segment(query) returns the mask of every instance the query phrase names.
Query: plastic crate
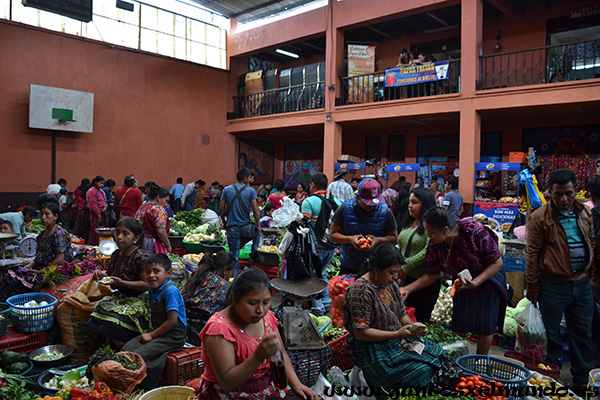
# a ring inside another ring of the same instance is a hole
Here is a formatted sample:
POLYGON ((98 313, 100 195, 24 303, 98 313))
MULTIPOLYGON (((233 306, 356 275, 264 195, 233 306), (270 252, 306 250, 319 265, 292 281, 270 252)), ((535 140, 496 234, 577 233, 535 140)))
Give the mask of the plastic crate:
POLYGON ((457 365, 466 372, 472 375, 481 375, 482 379, 487 382, 493 379, 498 382, 502 383, 504 388, 513 390, 522 387, 526 387, 528 381, 531 377, 530 371, 525 368, 513 363, 494 357, 483 355, 469 355, 460 357, 456 361, 457 365), (488 367, 491 367, 491 374, 489 374, 488 367))
POLYGON ((509 152, 509 162, 526 163, 527 161, 527 154, 523 152, 509 152))
POLYGON ((7 328, 9 323, 10 311, 10 307, 11 306, 6 303, 0 302, 0 337, 3 337, 6 333, 7 328))
POLYGON ((6 336, 0 339, 0 351, 7 350, 23 353, 29 353, 39 348, 47 345, 47 336, 46 332, 41 332, 29 334, 21 333, 17 332, 13 327, 7 327, 6 336))
POLYGON ((316 382, 321 372, 325 377, 331 365, 332 353, 328 345, 324 348, 319 350, 287 350, 288 356, 289 356, 293 367, 300 381, 307 386, 312 387, 316 382))
POLYGON ((354 362, 352 361, 348 353, 347 348, 347 342, 348 332, 345 335, 327 344, 331 350, 331 366, 337 366, 343 371, 349 370, 354 366, 354 362))
POLYGON ((32 333, 45 331, 51 328, 54 322, 55 306, 57 302, 57 298, 45 293, 28 293, 13 296, 7 299, 7 303, 11 306, 10 317, 12 325, 17 331, 25 333, 32 333), (47 301, 47 305, 35 307, 25 307, 22 305, 33 300, 38 302, 47 301))
POLYGON ((269 279, 270 280, 278 277, 278 273, 279 267, 277 266, 269 266, 257 263, 255 263, 254 266, 264 271, 269 279))
POLYGON ((516 338, 514 337, 508 337, 502 334, 498 334, 498 346, 507 350, 514 350, 516 342, 516 338))
POLYGON ((167 354, 167 358, 160 382, 160 386, 179 385, 183 385, 192 380, 200 377, 204 371, 204 365, 201 356, 201 347, 194 347, 190 348, 185 348, 178 351, 167 354))
POLYGON ((525 273, 526 271, 526 267, 525 260, 524 258, 520 258, 508 256, 505 256, 503 262, 505 271, 516 272, 520 272, 525 273))

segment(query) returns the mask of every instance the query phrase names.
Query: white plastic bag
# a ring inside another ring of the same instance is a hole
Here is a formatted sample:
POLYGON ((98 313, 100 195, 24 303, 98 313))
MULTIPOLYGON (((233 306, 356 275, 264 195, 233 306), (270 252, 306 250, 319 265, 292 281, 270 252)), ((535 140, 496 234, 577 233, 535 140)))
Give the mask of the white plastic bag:
POLYGON ((546 349, 547 339, 545 328, 540 310, 531 303, 517 316, 517 336, 515 350, 522 352, 529 346, 533 344, 542 346, 546 349))
POLYGON ((296 218, 301 217, 300 210, 299 206, 293 201, 288 197, 286 195, 283 199, 283 203, 281 207, 272 212, 273 222, 276 227, 285 228, 296 218))
POLYGON ((206 209, 201 219, 201 225, 205 224, 216 225, 220 225, 220 219, 219 215, 212 210, 210 209, 206 209))
MULTIPOLYGON (((368 385, 364 377, 363 371, 358 366, 354 366, 349 374, 349 379, 350 385, 358 388, 362 388, 362 391, 366 389, 368 385)), ((357 397, 360 400, 376 400, 376 396, 369 396, 361 395, 357 397)))
POLYGON ((324 399, 343 400, 360 400, 362 399, 355 395, 348 396, 343 394, 344 391, 349 392, 351 388, 351 385, 348 379, 338 366, 334 366, 329 370, 329 375, 335 383, 330 383, 321 373, 318 379, 311 389, 324 399), (335 384, 336 391, 332 388, 335 384))

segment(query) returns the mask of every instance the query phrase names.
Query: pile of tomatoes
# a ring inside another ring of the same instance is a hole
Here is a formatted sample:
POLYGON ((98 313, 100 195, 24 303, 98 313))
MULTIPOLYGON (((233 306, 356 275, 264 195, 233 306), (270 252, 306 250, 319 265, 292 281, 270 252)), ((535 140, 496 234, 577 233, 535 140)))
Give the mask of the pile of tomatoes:
POLYGON ((494 380, 487 381, 487 382, 482 379, 481 375, 472 375, 474 376, 461 377, 459 382, 457 383, 455 391, 464 395, 473 395, 473 393, 477 393, 476 398, 482 400, 503 400, 507 398, 501 395, 502 392, 503 384, 494 380))
POLYGON ((349 287, 354 281, 354 277, 350 275, 342 275, 340 276, 336 276, 331 279, 328 286, 330 295, 332 300, 330 314, 332 321, 332 325, 337 328, 343 328, 343 308, 344 296, 349 287))

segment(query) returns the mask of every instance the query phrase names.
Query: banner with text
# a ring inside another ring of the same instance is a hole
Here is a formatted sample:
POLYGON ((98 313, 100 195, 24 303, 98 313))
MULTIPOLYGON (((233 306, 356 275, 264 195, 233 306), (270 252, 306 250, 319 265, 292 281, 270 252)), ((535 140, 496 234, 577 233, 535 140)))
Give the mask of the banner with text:
POLYGON ((442 61, 433 63, 390 69, 386 70, 386 87, 391 87, 430 82, 448 79, 449 61, 442 61))
POLYGON ((493 230, 501 231, 505 233, 509 231, 512 224, 518 212, 519 205, 515 203, 503 203, 481 202, 475 201, 473 209, 473 215, 481 213, 486 215, 493 230))
POLYGON ((349 80, 349 103, 356 103, 373 102, 373 75, 365 76, 358 75, 371 74, 375 72, 375 46, 348 44, 348 74, 350 77, 355 76, 359 76, 349 80))

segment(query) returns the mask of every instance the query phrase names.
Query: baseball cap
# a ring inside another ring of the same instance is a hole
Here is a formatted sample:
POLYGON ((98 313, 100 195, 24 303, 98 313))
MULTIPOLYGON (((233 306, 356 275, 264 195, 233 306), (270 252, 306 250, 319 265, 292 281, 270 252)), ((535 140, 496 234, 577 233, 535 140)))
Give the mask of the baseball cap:
POLYGON ((376 180, 371 178, 368 178, 361 181, 358 186, 357 192, 359 196, 365 205, 370 206, 376 206, 382 201, 381 194, 381 188, 379 184, 376 180))

